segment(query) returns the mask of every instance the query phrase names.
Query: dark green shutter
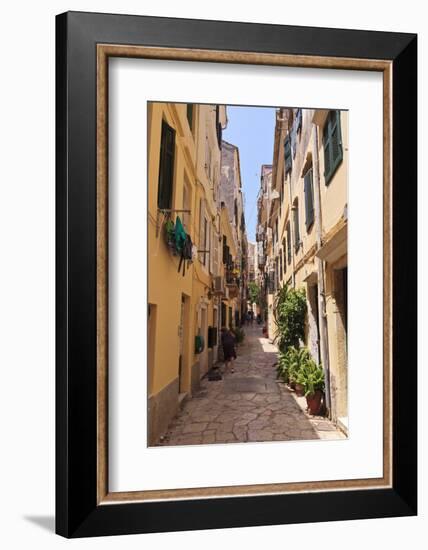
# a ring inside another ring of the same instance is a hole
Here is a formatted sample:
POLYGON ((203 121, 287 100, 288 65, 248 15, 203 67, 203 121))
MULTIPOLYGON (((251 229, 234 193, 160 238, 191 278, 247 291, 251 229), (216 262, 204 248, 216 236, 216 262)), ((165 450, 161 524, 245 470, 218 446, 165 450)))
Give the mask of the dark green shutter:
POLYGON ((299 208, 298 203, 297 201, 293 210, 294 220, 294 244, 296 252, 299 248, 300 244, 299 219, 299 208))
POLYGON ((286 174, 292 169, 292 158, 291 141, 289 133, 285 138, 284 147, 285 171, 285 175, 286 174))
POLYGON ((162 124, 161 138, 160 159, 158 189, 158 209, 171 209, 173 185, 174 171, 175 141, 175 130, 168 125, 164 120, 162 124))
POLYGON ((330 173, 331 169, 331 157, 330 142, 329 125, 328 118, 326 124, 324 128, 323 142, 324 148, 324 175, 326 179, 330 173))
POLYGON ((324 126, 323 135, 324 157, 325 168, 324 175, 326 184, 328 184, 332 178, 336 170, 343 158, 343 154, 340 121, 340 111, 336 110, 334 111, 330 111, 324 126))
POLYGON ((343 156, 342 149, 341 139, 340 122, 340 111, 334 111, 335 115, 333 118, 334 123, 332 127, 331 136, 331 149, 333 164, 336 165, 342 160, 342 154, 343 156))
POLYGON ((306 221, 306 225, 307 231, 311 227, 314 221, 314 205, 313 186, 312 167, 306 173, 304 177, 304 183, 305 203, 306 221))

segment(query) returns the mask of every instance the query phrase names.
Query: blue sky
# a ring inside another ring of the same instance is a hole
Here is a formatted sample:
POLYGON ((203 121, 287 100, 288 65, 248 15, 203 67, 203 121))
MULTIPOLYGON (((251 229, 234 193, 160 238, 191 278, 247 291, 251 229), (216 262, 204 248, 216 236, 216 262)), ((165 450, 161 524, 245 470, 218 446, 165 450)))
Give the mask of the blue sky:
POLYGON ((272 164, 275 120, 275 108, 243 107, 227 106, 228 125, 223 134, 223 139, 239 147, 242 186, 245 197, 245 215, 248 240, 255 243, 255 233, 257 221, 257 209, 256 200, 260 185, 260 170, 262 164, 272 164))

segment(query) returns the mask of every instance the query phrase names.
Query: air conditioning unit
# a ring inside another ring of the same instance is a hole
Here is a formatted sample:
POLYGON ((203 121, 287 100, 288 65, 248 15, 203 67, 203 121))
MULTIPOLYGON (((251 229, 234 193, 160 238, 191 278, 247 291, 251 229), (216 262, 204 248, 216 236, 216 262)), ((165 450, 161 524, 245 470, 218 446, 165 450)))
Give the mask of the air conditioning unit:
POLYGON ((225 293, 225 289, 224 278, 223 276, 217 276, 213 278, 214 293, 217 294, 223 294, 225 293))
POLYGON ((273 190, 271 193, 271 200, 279 199, 280 197, 280 195, 278 191, 277 190, 273 190))

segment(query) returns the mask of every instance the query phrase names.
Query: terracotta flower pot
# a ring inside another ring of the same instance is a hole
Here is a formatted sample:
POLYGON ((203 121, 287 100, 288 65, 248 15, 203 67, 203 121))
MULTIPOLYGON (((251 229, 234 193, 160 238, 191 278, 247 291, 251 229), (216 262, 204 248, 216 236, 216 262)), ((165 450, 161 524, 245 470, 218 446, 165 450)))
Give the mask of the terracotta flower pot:
POLYGON ((302 384, 296 383, 295 386, 295 391, 297 396, 302 397, 304 394, 304 386, 302 384))
POLYGON ((319 415, 321 411, 321 406, 323 393, 321 390, 317 390, 312 394, 306 395, 306 399, 308 408, 308 412, 312 415, 319 415))
POLYGON ((295 390, 296 383, 294 382, 296 381, 290 380, 289 380, 288 384, 290 388, 290 389, 295 390))

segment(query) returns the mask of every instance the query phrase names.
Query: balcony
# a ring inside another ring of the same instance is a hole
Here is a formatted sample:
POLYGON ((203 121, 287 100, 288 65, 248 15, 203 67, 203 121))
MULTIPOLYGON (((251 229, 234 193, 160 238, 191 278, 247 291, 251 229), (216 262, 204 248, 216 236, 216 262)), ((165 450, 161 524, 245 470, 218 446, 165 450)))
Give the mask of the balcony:
POLYGON ((227 271, 226 274, 226 285, 229 291, 229 298, 234 298, 238 297, 240 283, 240 279, 231 271, 227 271))

